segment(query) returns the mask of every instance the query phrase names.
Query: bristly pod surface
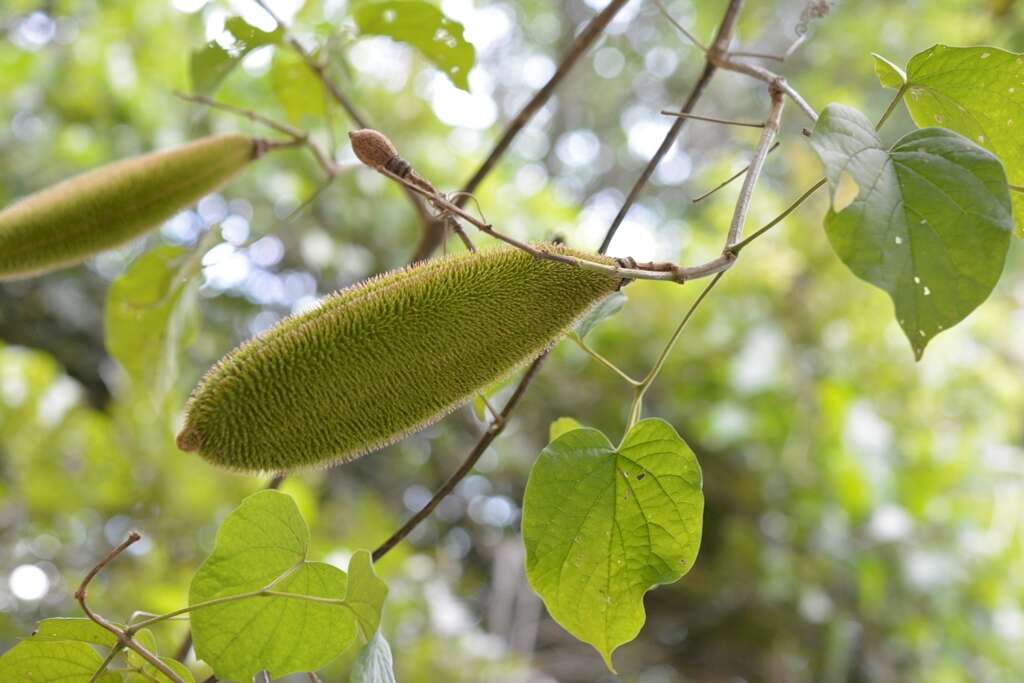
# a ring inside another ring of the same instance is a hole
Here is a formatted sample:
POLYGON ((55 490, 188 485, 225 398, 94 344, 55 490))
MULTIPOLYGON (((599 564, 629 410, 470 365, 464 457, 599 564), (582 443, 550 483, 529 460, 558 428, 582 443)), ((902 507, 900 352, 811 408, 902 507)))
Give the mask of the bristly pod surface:
POLYGON ((260 154, 261 141, 239 134, 218 134, 177 147, 115 162, 87 172, 26 197, 0 211, 0 280, 31 276, 77 263, 99 252, 126 242, 155 226, 209 193, 218 189, 260 154))
MULTIPOLYGON (((621 278, 530 255, 519 249, 499 249, 441 258, 379 276, 325 298, 315 310, 287 318, 260 336, 243 343, 211 369, 193 393, 177 443, 181 450, 198 453, 213 464, 240 471, 277 471, 342 462, 379 449, 433 423, 473 397, 475 393, 540 355, 596 303, 622 286, 621 278)), ((584 254, 556 245, 540 245, 541 249, 614 264, 609 257, 584 254)))

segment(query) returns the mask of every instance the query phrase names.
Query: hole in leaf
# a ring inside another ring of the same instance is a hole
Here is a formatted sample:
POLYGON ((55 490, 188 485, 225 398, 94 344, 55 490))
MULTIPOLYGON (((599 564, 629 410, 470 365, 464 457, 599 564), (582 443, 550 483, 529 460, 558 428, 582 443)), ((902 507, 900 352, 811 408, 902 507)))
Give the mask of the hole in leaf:
POLYGON ((833 209, 837 214, 848 206, 855 200, 859 193, 859 186, 855 179, 848 172, 844 171, 840 174, 839 180, 833 194, 833 209))

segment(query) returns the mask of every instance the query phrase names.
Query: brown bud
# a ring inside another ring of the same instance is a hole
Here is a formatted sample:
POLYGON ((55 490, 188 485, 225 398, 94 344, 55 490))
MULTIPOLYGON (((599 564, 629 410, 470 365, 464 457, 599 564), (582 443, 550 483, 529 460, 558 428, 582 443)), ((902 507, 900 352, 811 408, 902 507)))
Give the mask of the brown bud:
POLYGON ((348 132, 354 153, 361 162, 372 168, 379 169, 384 168, 388 162, 398 156, 397 150, 388 138, 378 131, 371 129, 363 129, 355 131, 348 132))

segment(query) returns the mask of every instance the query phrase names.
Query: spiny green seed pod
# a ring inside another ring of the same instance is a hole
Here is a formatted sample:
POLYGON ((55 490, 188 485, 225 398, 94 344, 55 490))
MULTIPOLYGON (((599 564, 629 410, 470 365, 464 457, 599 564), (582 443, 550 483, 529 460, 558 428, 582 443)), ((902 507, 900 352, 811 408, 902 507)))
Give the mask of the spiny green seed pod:
POLYGON ((24 198, 0 212, 0 280, 35 275, 79 262, 100 251, 117 246, 143 233, 224 184, 262 152, 264 142, 238 134, 221 134, 207 137, 178 147, 112 163, 82 174, 24 198))
MULTIPOLYGON (((208 372, 189 400, 185 425, 176 440, 181 451, 197 452, 213 464, 240 471, 277 471, 342 462, 381 448, 439 420, 482 389, 538 356, 596 303, 622 285, 621 278, 533 256, 521 250, 505 248, 437 259, 382 275, 327 297, 317 309, 289 318, 231 352, 208 372)), ((613 263, 613 258, 577 253, 561 246, 541 245, 541 249, 613 263)))

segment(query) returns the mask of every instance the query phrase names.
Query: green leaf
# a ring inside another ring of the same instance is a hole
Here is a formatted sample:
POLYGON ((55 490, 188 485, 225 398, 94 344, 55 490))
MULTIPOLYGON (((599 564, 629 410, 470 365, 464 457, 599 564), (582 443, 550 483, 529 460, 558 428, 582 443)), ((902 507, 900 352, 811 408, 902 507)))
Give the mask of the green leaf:
POLYGON ((279 27, 271 32, 266 32, 252 26, 239 17, 231 17, 225 21, 225 30, 234 38, 227 50, 215 41, 211 41, 201 48, 192 52, 190 62, 190 71, 194 90, 198 93, 207 94, 214 92, 223 80, 248 53, 255 49, 263 46, 280 44, 283 38, 283 30, 279 27))
POLYGON ((373 637, 363 648, 353 665, 350 679, 350 683, 396 683, 393 667, 393 658, 388 642, 378 630, 373 637))
POLYGON ((810 142, 823 162, 834 200, 845 174, 860 188, 855 198, 842 210, 829 209, 824 225, 831 243, 838 256, 858 277, 886 291, 892 298, 898 320, 919 360, 931 338, 962 320, 987 298, 1001 274, 1012 231, 1010 200, 1002 165, 992 154, 955 132, 934 128, 908 133, 887 151, 869 121, 853 108, 830 104, 817 121, 810 142))
POLYGON ((200 608, 190 614, 197 657, 207 662, 221 679, 249 680, 259 671, 265 669, 275 678, 320 668, 347 648, 354 640, 358 631, 353 613, 342 604, 347 584, 345 573, 329 564, 305 561, 309 543, 309 531, 291 497, 277 491, 265 490, 249 496, 227 517, 218 532, 214 550, 192 579, 189 600, 191 606, 218 598, 257 592, 267 589, 297 597, 261 595, 200 608), (334 602, 317 602, 304 597, 327 599, 334 602))
POLYGON ((898 66, 884 57, 876 53, 872 53, 874 64, 875 72, 882 86, 887 88, 898 89, 904 86, 906 82, 906 73, 898 66))
POLYGON ((692 567, 700 545, 704 501, 700 468, 692 451, 669 424, 657 418, 638 421, 616 449, 599 430, 580 429, 563 434, 544 449, 531 471, 525 492, 522 528, 526 553, 527 575, 531 586, 541 596, 553 618, 574 636, 596 647, 612 672, 612 654, 618 646, 635 638, 645 621, 643 595, 653 587, 678 580, 692 567))
POLYGON ((586 315, 581 320, 576 327, 576 333, 582 340, 597 325, 604 320, 614 315, 625 305, 627 298, 625 294, 619 290, 611 294, 601 301, 586 315))
MULTIPOLYGON (((1009 184, 1024 185, 1024 147, 1021 143, 1021 129, 1024 124, 1024 55, 992 47, 955 47, 936 45, 910 58, 907 68, 904 101, 914 121, 919 127, 938 126, 953 130, 993 152, 1004 164, 1009 184)), ((1013 210, 1018 236, 1024 236, 1024 194, 1012 193, 1013 210)), ((887 87, 901 87, 884 82, 887 87)))
POLYGON ((324 115, 324 105, 322 83, 314 74, 300 57, 290 52, 278 51, 273 60, 270 73, 270 80, 273 92, 289 121, 299 124, 306 116, 318 118, 324 115))
POLYGON ((475 62, 475 48, 463 38, 464 26, 446 17, 435 5, 420 1, 393 1, 366 4, 354 9, 354 19, 361 35, 382 35, 412 46, 446 75, 457 87, 468 91, 468 75, 475 62))
POLYGON ((584 428, 583 425, 573 418, 569 417, 560 417, 552 422, 549 426, 549 442, 553 442, 565 433, 584 428))
POLYGON ((111 648, 116 644, 117 640, 115 635, 109 631, 88 618, 53 618, 40 621, 31 639, 35 641, 48 641, 67 640, 84 642, 111 648))
POLYGON ((346 596, 346 603, 355 614, 365 638, 370 640, 379 627, 383 605, 388 593, 387 584, 377 576, 374 570, 370 553, 365 550, 358 550, 351 558, 348 569, 348 582, 346 596))
MULTIPOLYGON (((125 680, 129 683, 152 683, 157 680, 160 683, 171 683, 171 679, 147 662, 142 667, 142 672, 131 672, 126 675, 125 680)), ((185 665, 170 657, 159 657, 160 661, 168 667, 186 683, 196 683, 191 671, 185 665)))
MULTIPOLYGON (((0 656, 0 681, 26 683, 89 683, 102 664, 103 658, 86 642, 74 641, 38 640, 34 637, 22 641, 0 656)), ((106 672, 97 679, 100 683, 116 683, 121 680, 120 674, 106 672)))
POLYGON ((178 358, 193 338, 198 328, 197 280, 193 277, 198 270, 203 249, 191 250, 174 246, 160 246, 138 257, 109 287, 105 311, 105 334, 107 350, 124 368, 132 383, 159 405, 169 392, 178 376, 178 358))

